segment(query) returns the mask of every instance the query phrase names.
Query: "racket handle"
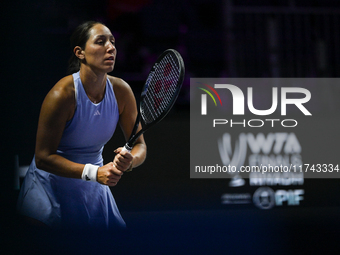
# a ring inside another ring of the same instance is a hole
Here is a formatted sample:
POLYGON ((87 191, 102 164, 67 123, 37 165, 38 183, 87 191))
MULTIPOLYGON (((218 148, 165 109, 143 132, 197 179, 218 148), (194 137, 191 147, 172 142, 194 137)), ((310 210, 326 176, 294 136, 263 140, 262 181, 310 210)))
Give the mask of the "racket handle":
POLYGON ((127 144, 125 144, 122 150, 122 151, 126 151, 131 152, 132 148, 133 147, 131 147, 127 144))
POLYGON ((132 148, 127 145, 129 144, 125 144, 122 150, 122 151, 126 151, 131 152, 132 148))

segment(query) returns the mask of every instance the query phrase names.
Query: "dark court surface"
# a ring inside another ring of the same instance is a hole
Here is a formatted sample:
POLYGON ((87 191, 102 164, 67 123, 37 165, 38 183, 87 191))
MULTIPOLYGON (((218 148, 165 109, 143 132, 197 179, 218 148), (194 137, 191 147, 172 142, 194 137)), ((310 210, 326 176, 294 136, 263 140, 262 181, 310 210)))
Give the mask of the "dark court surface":
POLYGON ((57 231, 43 230, 35 228, 25 227, 24 223, 13 226, 9 229, 5 227, 5 238, 2 247, 6 249, 4 254, 337 254, 338 249, 339 225, 337 218, 340 212, 339 208, 307 209, 260 211, 255 209, 251 210, 239 210, 173 211, 135 212, 123 213, 129 228, 125 231, 116 231, 112 233, 102 231, 86 230, 57 231))

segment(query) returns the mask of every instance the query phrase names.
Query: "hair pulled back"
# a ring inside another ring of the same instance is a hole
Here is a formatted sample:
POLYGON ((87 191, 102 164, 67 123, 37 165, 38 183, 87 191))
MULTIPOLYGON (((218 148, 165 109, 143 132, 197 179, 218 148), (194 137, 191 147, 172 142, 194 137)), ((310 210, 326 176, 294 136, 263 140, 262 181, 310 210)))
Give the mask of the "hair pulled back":
POLYGON ((86 42, 87 42, 90 36, 89 32, 94 25, 103 23, 96 21, 87 21, 78 26, 74 31, 70 39, 70 44, 72 52, 72 54, 69 60, 68 65, 68 73, 71 74, 79 71, 80 69, 81 62, 79 58, 75 55, 73 51, 76 46, 83 48, 81 49, 85 49, 86 42))

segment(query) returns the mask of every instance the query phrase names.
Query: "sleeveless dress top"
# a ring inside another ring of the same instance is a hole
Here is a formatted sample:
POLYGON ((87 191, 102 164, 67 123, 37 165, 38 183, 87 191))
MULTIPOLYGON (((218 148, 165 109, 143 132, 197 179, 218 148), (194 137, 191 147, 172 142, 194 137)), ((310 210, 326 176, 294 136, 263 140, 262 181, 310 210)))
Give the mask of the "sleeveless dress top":
MULTIPOLYGON (((37 168, 35 164, 35 159, 34 157, 28 170, 21 188, 18 200, 17 207, 19 213, 38 220, 54 228, 103 228, 105 229, 125 227, 125 223, 121 216, 109 187, 95 182, 87 182, 80 179, 67 178, 58 176, 47 172, 37 168)), ((102 153, 104 145, 110 140, 116 128, 119 117, 118 106, 112 86, 108 78, 106 84, 105 96, 101 102, 97 104, 92 103, 87 96, 83 86, 78 72, 73 74, 76 102, 76 108, 73 118, 66 125, 57 152, 60 155, 74 162, 84 164, 89 163, 102 166, 103 162, 102 153)))

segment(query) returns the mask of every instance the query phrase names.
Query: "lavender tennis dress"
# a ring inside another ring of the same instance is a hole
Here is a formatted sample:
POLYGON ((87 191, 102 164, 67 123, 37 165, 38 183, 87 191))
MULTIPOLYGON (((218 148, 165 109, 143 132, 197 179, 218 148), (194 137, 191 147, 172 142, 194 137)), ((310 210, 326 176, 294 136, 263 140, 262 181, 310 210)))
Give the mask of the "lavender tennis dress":
MULTIPOLYGON (((29 168, 20 191, 17 207, 19 213, 41 221, 49 226, 57 228, 66 227, 82 228, 86 227, 105 228, 125 227, 125 223, 121 216, 111 192, 108 186, 102 185, 96 182, 87 182, 80 179, 67 178, 58 176, 44 171, 36 167, 34 158, 29 168)), ((96 104, 92 103, 87 96, 79 76, 79 72, 73 75, 75 89, 76 103, 76 109, 73 118, 67 124, 60 142, 57 153, 62 156, 72 161, 84 164, 89 163, 102 166, 103 162, 102 154, 103 148, 106 143, 112 136, 115 130, 119 117, 118 106, 112 86, 108 78, 106 84, 106 90, 104 98, 100 103, 96 104)))

